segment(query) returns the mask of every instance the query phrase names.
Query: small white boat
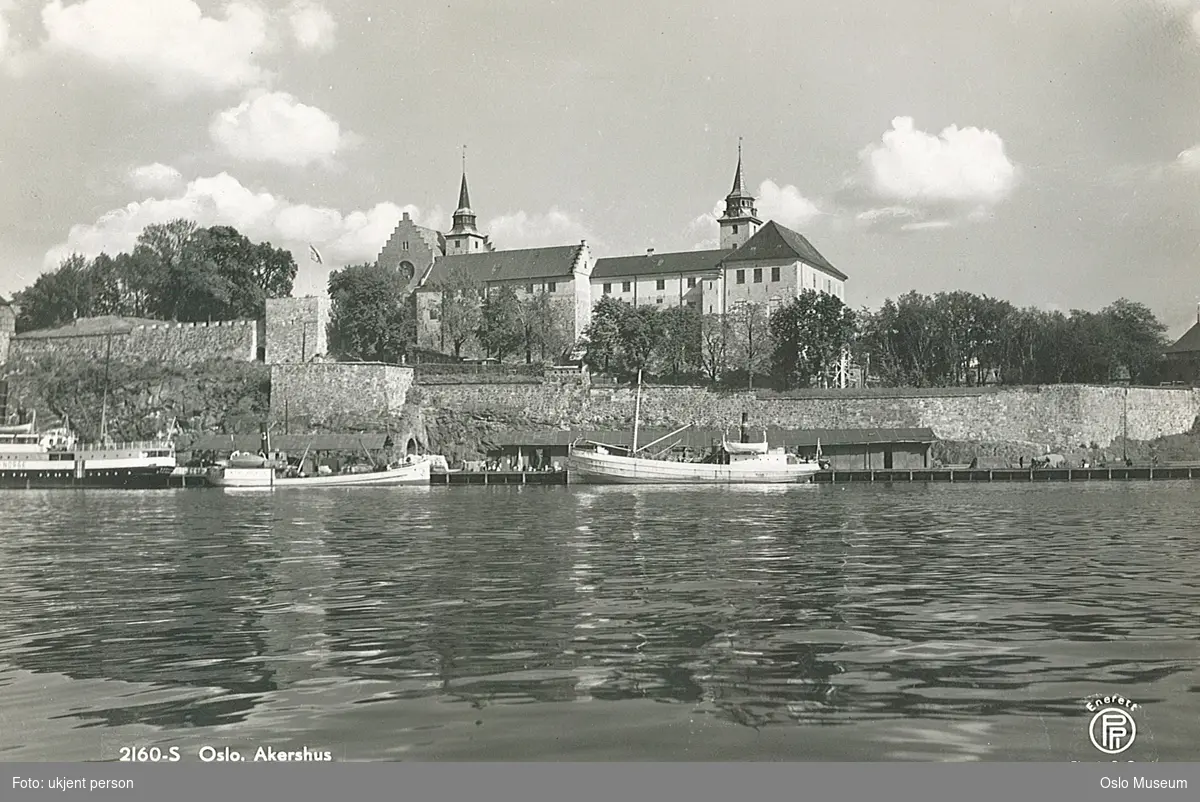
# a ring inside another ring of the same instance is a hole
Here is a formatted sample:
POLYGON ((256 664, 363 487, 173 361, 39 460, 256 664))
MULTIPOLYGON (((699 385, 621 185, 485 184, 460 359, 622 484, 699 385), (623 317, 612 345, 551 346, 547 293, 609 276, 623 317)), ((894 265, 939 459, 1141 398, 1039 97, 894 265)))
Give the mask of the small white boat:
POLYGON ((215 487, 239 489, 267 489, 305 487, 326 488, 349 487, 385 487, 409 485, 429 485, 432 460, 419 458, 413 462, 365 471, 297 476, 282 475, 274 466, 240 467, 233 465, 215 466, 209 469, 206 478, 209 484, 215 487))
POLYGON ((632 448, 626 449, 588 441, 578 440, 570 446, 568 453, 568 473, 574 481, 586 483, 649 484, 789 484, 808 482, 821 469, 818 461, 808 461, 787 453, 783 448, 770 449, 765 437, 761 442, 731 442, 723 437, 720 449, 708 460, 696 462, 664 460, 638 456, 642 451, 690 427, 685 426, 658 440, 638 449, 637 438, 640 416, 641 376, 639 372, 632 448), (613 451, 628 451, 624 455, 613 451))

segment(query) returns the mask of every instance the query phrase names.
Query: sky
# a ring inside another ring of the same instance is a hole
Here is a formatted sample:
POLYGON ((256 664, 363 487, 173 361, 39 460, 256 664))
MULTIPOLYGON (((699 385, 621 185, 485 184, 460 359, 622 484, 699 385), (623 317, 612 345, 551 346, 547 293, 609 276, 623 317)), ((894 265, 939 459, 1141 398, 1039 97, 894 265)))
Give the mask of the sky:
POLYGON ((1200 0, 1067 0, 949 3, 938 0, 739 2, 492 0, 303 0, 259 3, 252 0, 0 0, 0 295, 10 296, 69 254, 128 251, 144 225, 179 217, 228 226, 293 251, 300 266, 295 294, 323 292, 329 269, 375 259, 404 210, 421 223, 446 230, 456 201, 463 155, 480 228, 502 249, 587 242, 598 256, 713 247, 718 233, 714 215, 731 185, 741 137, 747 182, 758 197, 759 216, 801 231, 848 278, 847 303, 872 308, 905 292, 970 291, 1049 309, 1098 309, 1121 296, 1146 303, 1177 337, 1197 320, 1200 297, 1200 0), (322 253, 324 266, 310 262, 309 243, 322 253))

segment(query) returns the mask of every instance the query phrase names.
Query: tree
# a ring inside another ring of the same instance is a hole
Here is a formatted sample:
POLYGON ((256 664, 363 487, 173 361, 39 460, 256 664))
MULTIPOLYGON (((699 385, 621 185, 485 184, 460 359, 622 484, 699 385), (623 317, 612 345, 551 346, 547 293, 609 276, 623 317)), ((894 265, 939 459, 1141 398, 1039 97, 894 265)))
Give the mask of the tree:
POLYGON ((778 310, 771 316, 770 327, 773 341, 772 362, 775 374, 784 387, 820 385, 824 387, 846 349, 850 347, 856 332, 855 313, 844 305, 840 299, 830 294, 805 290, 789 304, 778 310))
POLYGON ((701 347, 702 339, 700 314, 695 308, 686 306, 676 306, 667 309, 660 313, 662 333, 659 352, 664 372, 676 378, 697 373, 701 370, 701 347))
POLYGON ((750 302, 739 302, 729 314, 728 329, 730 337, 728 348, 732 364, 739 370, 745 371, 748 389, 753 389, 754 376, 761 373, 767 368, 772 348, 770 341, 767 310, 763 304, 750 302))
POLYGON ((664 333, 662 315, 655 307, 632 307, 620 321, 620 335, 622 363, 622 371, 630 376, 647 369, 651 364, 657 349, 661 344, 664 333))
POLYGON ((407 281, 396 268, 372 263, 364 263, 333 271, 329 276, 328 291, 331 301, 328 335, 331 351, 343 357, 367 361, 398 362, 415 341, 415 316, 412 305, 404 295, 407 281))
POLYGON ((478 331, 482 320, 481 305, 483 301, 484 286, 462 266, 451 268, 438 282, 440 293, 439 313, 441 337, 441 350, 445 351, 448 345, 455 357, 460 357, 463 347, 478 331))
POLYGON ((1122 298, 1102 310, 1100 314, 1106 318, 1111 336, 1112 359, 1115 366, 1123 366, 1128 369, 1131 381, 1135 383, 1149 384, 1157 379, 1164 349, 1168 344, 1165 338, 1166 328, 1145 305, 1122 298))
POLYGON ((487 294, 482 303, 476 335, 486 354, 500 361, 528 342, 520 300, 511 286, 501 286, 487 294))
POLYGON ((195 285, 189 274, 185 260, 185 246, 197 229, 196 224, 189 220, 179 218, 160 224, 153 224, 146 227, 138 237, 133 253, 147 271, 146 280, 150 285, 154 303, 152 311, 156 317, 169 320, 179 320, 195 290, 195 285))
POLYGON ((57 269, 40 275, 33 284, 16 294, 14 298, 20 310, 16 323, 17 332, 54 328, 91 315, 90 263, 83 255, 73 254, 62 261, 57 269))
POLYGON ((584 362, 592 372, 608 374, 620 366, 623 352, 622 335, 623 320, 632 313, 633 307, 628 303, 605 295, 593 308, 591 321, 584 334, 585 353, 584 362))
POLYGON ((265 299, 290 296, 298 268, 289 250, 275 248, 269 243, 254 243, 229 225, 195 230, 183 245, 182 262, 187 269, 187 301, 184 305, 181 319, 193 320, 239 318, 260 319, 265 312, 265 299))
POLYGON ((561 358, 574 343, 574 310, 569 300, 555 297, 545 291, 520 300, 520 317, 524 334, 524 343, 526 363, 532 363, 535 355, 543 363, 561 358))
POLYGON ((699 350, 698 357, 700 369, 706 378, 715 385, 720 380, 728 366, 728 328, 726 316, 717 314, 706 314, 701 317, 699 324, 699 350))

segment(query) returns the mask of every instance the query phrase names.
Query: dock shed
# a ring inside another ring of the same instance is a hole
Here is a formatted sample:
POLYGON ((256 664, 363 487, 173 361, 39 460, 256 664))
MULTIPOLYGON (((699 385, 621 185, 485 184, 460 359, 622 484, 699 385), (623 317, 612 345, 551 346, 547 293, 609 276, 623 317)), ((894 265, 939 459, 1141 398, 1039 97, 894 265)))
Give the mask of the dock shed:
MULTIPOLYGON (((819 445, 822 456, 834 470, 915 469, 930 467, 932 446, 937 438, 930 428, 886 429, 835 429, 797 430, 767 427, 764 432, 771 447, 784 447, 791 453, 809 457, 815 456, 819 445)), ((514 430, 493 436, 486 445, 489 459, 506 463, 518 469, 539 470, 565 461, 570 443, 579 438, 628 449, 632 442, 632 430, 514 430)), ((671 429, 650 428, 638 430, 638 444, 645 445, 666 438, 649 450, 649 454, 671 451, 678 459, 703 454, 721 442, 724 430, 692 427, 669 437, 671 429)), ((750 425, 746 431, 750 439, 759 439, 765 429, 750 425)), ((732 441, 739 438, 738 427, 732 427, 727 434, 732 441)))

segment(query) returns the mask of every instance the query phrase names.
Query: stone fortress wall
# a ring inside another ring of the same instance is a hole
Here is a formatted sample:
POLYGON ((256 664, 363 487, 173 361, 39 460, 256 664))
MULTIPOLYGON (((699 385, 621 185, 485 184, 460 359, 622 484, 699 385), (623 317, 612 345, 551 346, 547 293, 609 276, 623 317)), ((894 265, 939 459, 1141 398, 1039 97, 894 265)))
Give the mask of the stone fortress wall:
POLYGON ((103 359, 111 346, 112 358, 135 361, 156 361, 169 364, 188 365, 215 359, 230 359, 240 361, 265 361, 269 364, 309 361, 328 353, 327 327, 330 317, 329 300, 321 296, 267 300, 265 320, 240 320, 194 323, 135 321, 130 325, 116 318, 95 318, 46 332, 32 332, 14 336, 14 319, 8 306, 0 304, 0 365, 25 358, 54 354, 103 359))
POLYGON ((234 320, 208 323, 149 323, 136 325, 125 331, 102 333, 59 334, 45 337, 16 336, 10 340, 7 357, 12 361, 51 354, 73 355, 104 359, 111 339, 111 355, 116 359, 154 361, 185 365, 221 358, 253 362, 257 357, 260 338, 260 323, 252 320, 234 320))
MULTIPOLYGON (((1200 389, 1059 385, 1032 387, 992 387, 963 390, 834 391, 781 397, 751 393, 717 393, 699 387, 644 387, 641 403, 641 422, 646 427, 672 427, 692 423, 704 427, 736 429, 745 411, 751 425, 792 429, 931 428, 937 437, 948 440, 1028 444, 1037 448, 1068 449, 1094 443, 1105 448, 1127 431, 1131 440, 1146 440, 1190 431, 1200 415, 1200 389)), ((635 392, 628 388, 583 387, 567 383, 495 385, 445 384, 421 386, 423 407, 432 416, 467 416, 487 420, 528 421, 517 427, 550 428, 622 429, 631 426, 635 392)))

